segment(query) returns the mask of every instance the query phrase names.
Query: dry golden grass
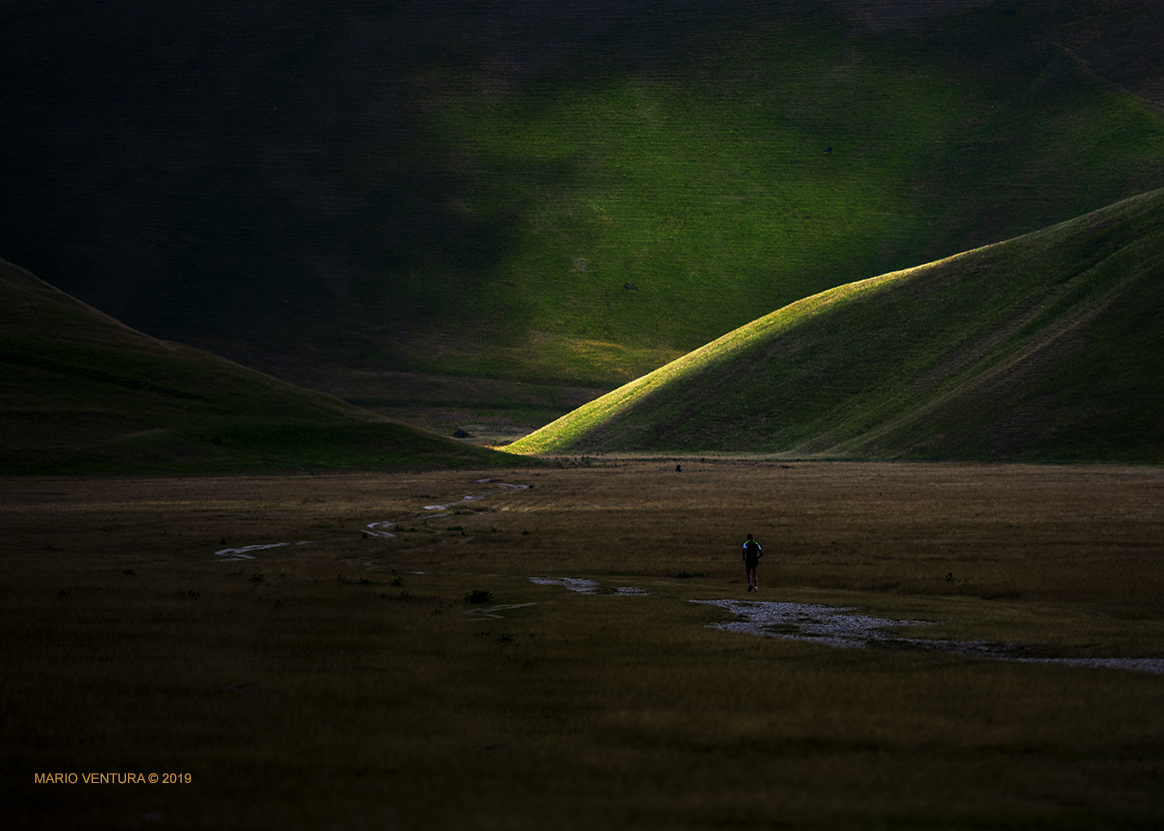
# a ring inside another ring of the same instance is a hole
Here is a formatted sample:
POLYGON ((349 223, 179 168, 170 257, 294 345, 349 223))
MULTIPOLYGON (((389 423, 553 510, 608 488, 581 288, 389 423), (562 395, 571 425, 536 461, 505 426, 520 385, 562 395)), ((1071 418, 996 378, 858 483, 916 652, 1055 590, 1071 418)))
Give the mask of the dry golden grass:
POLYGON ((428 506, 495 489, 490 471, 428 474, 147 479, 0 479, 0 523, 5 549, 0 601, 8 668, 2 689, 4 813, 14 826, 532 828, 1147 827, 1164 821, 1159 772, 1164 756, 1164 675, 1023 663, 901 649, 838 649, 804 641, 741 636, 706 627, 732 615, 686 601, 731 598, 854 606, 886 618, 942 621, 909 635, 1018 643, 1053 657, 1164 657, 1164 624, 1157 599, 1164 587, 1164 472, 1157 468, 779 464, 757 459, 645 461, 498 475, 532 487, 454 505, 443 518, 416 519, 428 506), (191 773, 191 785, 35 784, 36 773, 191 773), (760 595, 747 595, 737 548, 749 530, 765 545, 760 595), (529 582, 531 577, 585 577, 599 584, 597 596, 529 582), (301 542, 232 561, 214 554, 227 547, 301 542), (367 523, 403 518, 395 540, 364 537, 367 523), (610 597, 616 587, 642 588, 647 596, 610 597), (463 601, 474 590, 492 594, 486 605, 463 601))

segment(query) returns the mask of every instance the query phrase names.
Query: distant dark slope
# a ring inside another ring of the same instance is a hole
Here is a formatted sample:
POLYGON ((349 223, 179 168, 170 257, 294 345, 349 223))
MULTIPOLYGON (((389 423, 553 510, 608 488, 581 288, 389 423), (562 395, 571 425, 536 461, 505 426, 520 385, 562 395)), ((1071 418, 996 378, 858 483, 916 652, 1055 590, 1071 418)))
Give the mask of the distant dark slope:
POLYGON ((589 0, 445 0, 439 3, 372 0, 51 0, 3 0, 0 7, 0 251, 71 294, 144 331, 265 367, 282 355, 296 362, 613 388, 768 311, 824 289, 1027 233, 1164 184, 1164 120, 1152 97, 1162 82, 1159 3, 1142 0, 589 0))
POLYGON ((297 388, 198 350, 144 336, 61 292, 22 269, 0 260, 0 473, 134 472, 139 471, 219 471, 245 469, 441 467, 509 465, 522 462, 513 456, 466 445, 407 427, 324 395, 297 388))
POLYGON ((1094 460, 1164 462, 1164 238, 1164 190, 1158 190, 1041 231, 924 266, 840 287, 787 306, 583 407, 510 446, 518 452, 669 451, 754 451, 832 457, 930 459, 1094 460))

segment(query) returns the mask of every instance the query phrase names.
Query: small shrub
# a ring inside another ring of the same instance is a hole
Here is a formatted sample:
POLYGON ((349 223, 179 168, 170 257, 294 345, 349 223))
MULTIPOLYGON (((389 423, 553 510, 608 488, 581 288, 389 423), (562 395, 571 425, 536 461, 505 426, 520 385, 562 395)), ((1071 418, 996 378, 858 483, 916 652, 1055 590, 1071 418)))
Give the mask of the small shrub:
POLYGON ((489 602, 493 599, 491 592, 487 590, 475 589, 465 595, 464 599, 467 604, 484 604, 489 602))

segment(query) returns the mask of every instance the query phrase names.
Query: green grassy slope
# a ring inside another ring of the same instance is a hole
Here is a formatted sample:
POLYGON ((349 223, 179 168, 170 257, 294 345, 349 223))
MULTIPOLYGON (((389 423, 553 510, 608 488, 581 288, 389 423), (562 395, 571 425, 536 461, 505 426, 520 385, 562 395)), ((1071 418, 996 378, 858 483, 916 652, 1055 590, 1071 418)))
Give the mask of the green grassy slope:
MULTIPOLYGON (((1160 74, 1152 38, 1132 38, 1109 22, 1116 13, 1100 0, 1014 0, 1005 4, 947 3, 906 31, 860 25, 852 3, 709 0, 699 3, 596 2, 455 0, 439 4, 345 2, 59 3, 13 0, 0 6, 0 171, 7 191, 0 207, 0 252, 137 329, 232 356, 282 354, 315 363, 612 387, 670 360, 765 312, 821 290, 1036 230, 1164 183, 1164 123, 1154 106, 1106 79, 1106 67, 1131 86, 1160 74)), ((1121 6, 1119 25, 1152 32, 1155 11, 1121 6)))
POLYGON ((493 466, 521 463, 511 455, 469 446, 408 427, 330 397, 291 386, 196 349, 149 338, 61 292, 26 271, 0 260, 0 473, 46 473, 286 469, 493 466))
POLYGON ((1036 233, 922 266, 839 287, 784 307, 583 407, 510 446, 519 452, 578 452, 610 450, 774 452, 856 458, 1164 461, 1164 243, 1164 190, 1157 190, 1036 233))

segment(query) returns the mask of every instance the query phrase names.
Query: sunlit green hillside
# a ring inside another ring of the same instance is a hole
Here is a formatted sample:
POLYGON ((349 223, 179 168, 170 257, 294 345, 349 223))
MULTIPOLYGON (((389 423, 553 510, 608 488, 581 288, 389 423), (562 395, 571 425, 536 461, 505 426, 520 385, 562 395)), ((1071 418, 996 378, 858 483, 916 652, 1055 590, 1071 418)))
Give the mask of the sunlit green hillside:
POLYGON ((513 456, 466 445, 402 425, 321 394, 300 389, 193 348, 151 339, 76 301, 26 271, 0 260, 0 473, 268 470, 339 468, 371 469, 509 465, 517 461, 513 456))
POLYGON ((788 305, 571 413, 511 446, 515 451, 561 453, 605 451, 760 451, 802 456, 901 458, 1164 461, 1164 190, 1158 190, 1051 228, 919 267, 845 285, 788 305))
POLYGON ((816 292, 1033 231, 1164 184, 1164 119, 1138 89, 1160 75, 1152 5, 1075 0, 864 4, 838 0, 658 2, 444 2, 157 3, 152 0, 57 4, 12 0, 0 5, 0 176, 0 254, 141 331, 264 366, 270 356, 289 356, 300 363, 613 388, 765 313, 816 292))

